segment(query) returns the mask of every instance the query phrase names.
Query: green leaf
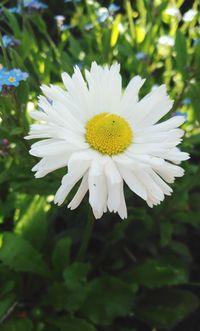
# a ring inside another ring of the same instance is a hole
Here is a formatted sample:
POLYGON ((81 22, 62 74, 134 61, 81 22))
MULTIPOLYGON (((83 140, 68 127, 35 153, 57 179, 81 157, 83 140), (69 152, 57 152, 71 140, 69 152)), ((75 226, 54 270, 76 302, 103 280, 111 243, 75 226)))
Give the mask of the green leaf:
POLYGON ((78 262, 75 262, 70 266, 66 268, 63 275, 65 282, 66 286, 69 288, 75 288, 81 284, 83 284, 86 282, 86 278, 89 270, 90 269, 89 265, 78 262))
POLYGON ((24 131, 23 128, 19 127, 16 127, 12 129, 10 133, 11 136, 15 136, 23 134, 24 131))
POLYGON ((32 322, 28 319, 24 319, 18 320, 20 319, 14 319, 13 317, 13 319, 6 321, 1 327, 1 331, 33 331, 33 326, 32 322))
POLYGON ((70 262, 70 258, 71 248, 72 242, 70 238, 66 237, 62 238, 56 243, 54 251, 53 250, 52 260, 55 272, 59 275, 60 274, 62 275, 63 270, 68 266, 70 262))
POLYGON ((42 304, 46 306, 50 306, 59 311, 63 311, 64 310, 68 311, 72 313, 76 311, 81 307, 85 300, 87 296, 88 290, 86 285, 82 286, 83 285, 78 285, 76 288, 72 289, 68 289, 64 283, 53 283, 48 289, 47 295, 43 298, 42 303, 42 304))
POLYGON ((17 272, 28 272, 38 274, 42 276, 48 276, 49 274, 47 267, 43 261, 41 256, 35 248, 26 240, 19 236, 19 235, 7 232, 3 236, 3 244, 0 250, 0 259, 5 265, 9 267, 13 270, 17 272))
POLYGON ((188 280, 188 272, 186 268, 176 259, 171 261, 169 258, 164 258, 162 257, 157 259, 149 259, 134 268, 132 271, 133 282, 135 282, 140 285, 144 286, 148 288, 157 288, 161 287, 165 285, 176 285, 186 283, 188 280))
POLYGON ((98 279, 91 281, 88 296, 84 304, 81 308, 80 313, 94 323, 102 325, 107 325, 111 324, 114 319, 118 317, 125 316, 129 313, 133 305, 134 300, 134 296, 130 288, 127 284, 120 280, 113 277, 105 276, 98 279))
POLYGON ((95 327, 91 324, 82 319, 78 318, 62 317, 56 320, 57 321, 52 320, 48 321, 51 322, 49 323, 56 327, 59 327, 61 331, 67 331, 65 330, 74 331, 96 331, 95 327))
POLYGON ((15 302, 16 300, 16 295, 13 293, 11 293, 6 295, 2 297, 1 296, 0 303, 0 317, 2 317, 10 308, 15 302))
POLYGON ((15 284, 13 280, 8 280, 8 281, 3 283, 2 286, 1 288, 0 286, 0 297, 2 297, 8 293, 12 290, 13 290, 15 284))
POLYGON ((137 306, 136 311, 136 316, 151 325, 158 328, 167 328, 171 329, 179 322, 185 318, 198 308, 199 304, 199 300, 195 295, 188 291, 181 290, 175 289, 162 289, 150 292, 149 292, 142 298, 137 306))
POLYGON ((42 15, 40 15, 36 13, 33 15, 32 16, 32 21, 36 26, 41 33, 46 35, 47 33, 48 35, 47 28, 45 22, 41 16, 42 15))
POLYGON ((18 102, 20 102, 22 104, 26 104, 28 102, 29 96, 29 86, 27 82, 28 81, 21 81, 19 85, 16 90, 16 94, 18 102))
MULTIPOLYGON (((48 225, 48 221, 47 217, 48 217, 47 211, 50 206, 47 202, 46 198, 38 196, 38 195, 31 199, 27 199, 27 204, 26 206, 20 215, 19 220, 16 225, 15 232, 20 234, 31 243, 34 247, 41 248, 45 240, 47 235, 48 225)), ((22 203, 26 202, 25 197, 22 203)), ((23 204, 21 208, 23 208, 23 204)))
POLYGON ((168 222, 161 222, 160 225, 160 242, 162 247, 167 246, 170 241, 172 236, 173 230, 173 228, 172 223, 168 222))
POLYGON ((181 29, 177 29, 176 37, 175 42, 176 60, 176 64, 179 71, 185 76, 187 63, 187 49, 186 40, 184 34, 179 30, 181 29))
POLYGON ((20 27, 16 18, 14 14, 10 13, 6 8, 3 8, 3 11, 7 18, 10 26, 12 28, 14 36, 17 38, 20 38, 21 36, 21 32, 20 27))

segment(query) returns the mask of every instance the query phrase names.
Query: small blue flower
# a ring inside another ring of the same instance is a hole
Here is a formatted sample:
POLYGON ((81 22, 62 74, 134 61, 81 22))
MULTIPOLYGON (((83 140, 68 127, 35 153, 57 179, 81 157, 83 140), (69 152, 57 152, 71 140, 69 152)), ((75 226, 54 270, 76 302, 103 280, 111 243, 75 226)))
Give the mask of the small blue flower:
POLYGON ((135 56, 137 60, 143 60, 147 58, 147 54, 143 52, 138 52, 138 54, 137 52, 135 56))
POLYGON ((85 25, 84 24, 84 29, 85 31, 89 31, 93 29, 94 28, 94 24, 93 23, 89 23, 85 25))
POLYGON ((15 87, 19 85, 20 81, 25 80, 28 78, 28 73, 24 72, 23 72, 19 69, 13 69, 9 70, 4 68, 0 70, 0 75, 1 85, 11 86, 15 86, 15 87))
POLYGON ((63 2, 68 3, 72 2, 76 3, 80 3, 82 1, 80 0, 66 0, 63 2))
POLYGON ((108 19, 109 15, 109 11, 105 8, 100 8, 97 13, 97 20, 99 23, 103 23, 108 19))
POLYGON ((199 43, 200 39, 199 38, 195 38, 193 41, 193 46, 195 46, 199 43))
POLYGON ((191 99, 187 97, 188 98, 183 99, 182 104, 185 105, 190 105, 191 103, 191 99))
POLYGON ((20 14, 21 12, 21 7, 19 6, 15 7, 8 8, 8 10, 9 12, 15 14, 20 14))
POLYGON ((10 47, 15 47, 20 44, 19 40, 18 40, 11 36, 5 35, 2 37, 3 44, 5 48, 10 47))
POLYGON ((47 9, 48 7, 48 5, 43 3, 44 2, 37 1, 39 0, 25 0, 23 1, 24 7, 31 9, 39 10, 42 9, 47 9))
POLYGON ((112 3, 114 4, 110 4, 108 8, 108 11, 112 14, 120 10, 120 6, 116 4, 112 3))
POLYGON ((69 24, 65 24, 61 26, 60 30, 63 31, 70 30, 74 28, 74 26, 69 24))
MULTIPOLYGON (((21 7, 19 6, 15 7, 6 8, 10 13, 15 14, 20 14, 21 12, 21 7)), ((0 9, 0 14, 3 14, 4 13, 3 9, 0 9)))

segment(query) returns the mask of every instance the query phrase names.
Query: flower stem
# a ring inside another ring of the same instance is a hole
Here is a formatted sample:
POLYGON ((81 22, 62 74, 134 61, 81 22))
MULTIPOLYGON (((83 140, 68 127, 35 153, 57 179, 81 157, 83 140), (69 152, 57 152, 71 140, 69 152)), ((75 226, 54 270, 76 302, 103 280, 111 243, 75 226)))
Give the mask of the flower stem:
POLYGON ((8 69, 9 67, 9 62, 6 50, 4 46, 1 31, 0 34, 0 45, 2 49, 3 56, 5 61, 5 63, 8 69))
POLYGON ((92 233, 92 232, 94 225, 95 222, 94 217, 91 210, 89 210, 87 222, 85 227, 81 242, 79 250, 77 256, 76 260, 79 261, 83 261, 85 257, 89 243, 92 233))

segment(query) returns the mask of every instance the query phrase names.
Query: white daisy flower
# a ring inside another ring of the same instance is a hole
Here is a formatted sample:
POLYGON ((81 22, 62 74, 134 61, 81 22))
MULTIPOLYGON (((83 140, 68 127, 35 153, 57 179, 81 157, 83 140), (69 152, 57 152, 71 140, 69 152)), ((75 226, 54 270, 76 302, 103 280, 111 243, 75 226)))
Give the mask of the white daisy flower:
POLYGON ((124 182, 136 194, 146 201, 149 206, 157 205, 164 200, 165 195, 170 195, 173 191, 167 183, 173 183, 175 178, 183 176, 184 170, 179 166, 180 162, 189 158, 188 154, 181 151, 176 147, 181 141, 184 131, 178 128, 184 121, 183 116, 173 117, 161 123, 155 124, 170 111, 173 103, 169 98, 164 85, 156 88, 139 101, 138 93, 145 80, 138 76, 133 77, 123 93, 119 64, 114 64, 109 68, 100 66, 93 62, 90 71, 85 71, 86 82, 77 66, 71 78, 67 73, 61 74, 66 90, 53 85, 49 86, 42 85, 42 90, 45 96, 39 96, 39 107, 44 111, 31 111, 32 118, 41 121, 41 123, 32 125, 27 139, 44 139, 35 143, 31 147, 30 154, 43 159, 31 170, 36 171, 35 178, 40 178, 57 169, 67 166, 68 170, 66 175, 62 179, 62 183, 55 196, 54 203, 61 205, 73 187, 81 180, 78 190, 68 207, 74 209, 78 207, 85 195, 89 190, 89 202, 93 210, 95 218, 101 218, 106 211, 117 212, 122 219, 127 218, 127 209, 123 190, 124 182))

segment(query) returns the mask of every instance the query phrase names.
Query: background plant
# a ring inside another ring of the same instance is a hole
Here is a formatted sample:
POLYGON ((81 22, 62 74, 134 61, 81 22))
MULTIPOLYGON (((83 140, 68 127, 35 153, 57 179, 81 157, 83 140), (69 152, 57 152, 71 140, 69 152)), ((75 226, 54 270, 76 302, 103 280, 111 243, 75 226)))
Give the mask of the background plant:
POLYGON ((200 132, 199 128, 200 112, 200 58, 199 1, 126 0, 117 2, 85 0, 61 1, 51 0, 47 4, 37 1, 20 2, 11 8, 10 1, 1 1, 0 21, 1 41, 0 65, 7 70, 18 69, 30 75, 16 87, 4 82, 0 73, 0 224, 0 331, 43 331, 150 331, 169 330, 180 331, 197 330, 199 326, 200 264, 199 252, 200 226, 200 175, 199 160, 200 132), (89 211, 87 202, 73 212, 67 210, 66 205, 58 208, 52 204, 52 195, 58 187, 61 175, 66 170, 59 170, 42 179, 35 179, 30 169, 37 161, 28 154, 29 144, 22 138, 27 134, 30 122, 28 112, 36 107, 41 83, 61 84, 60 73, 66 71, 71 74, 75 63, 84 69, 90 67, 92 59, 101 64, 111 64, 114 60, 120 62, 125 85, 136 73, 147 79, 141 96, 164 82, 170 95, 175 101, 171 116, 178 112, 186 117, 186 135, 183 148, 191 154, 191 160, 185 163, 186 176, 177 180, 173 188, 175 193, 156 208, 150 209, 136 196, 127 191, 129 219, 122 222, 117 216, 108 214, 101 220, 96 222, 88 250, 85 255, 77 261, 77 256, 89 211), (5 36, 13 38, 11 44, 5 36))

